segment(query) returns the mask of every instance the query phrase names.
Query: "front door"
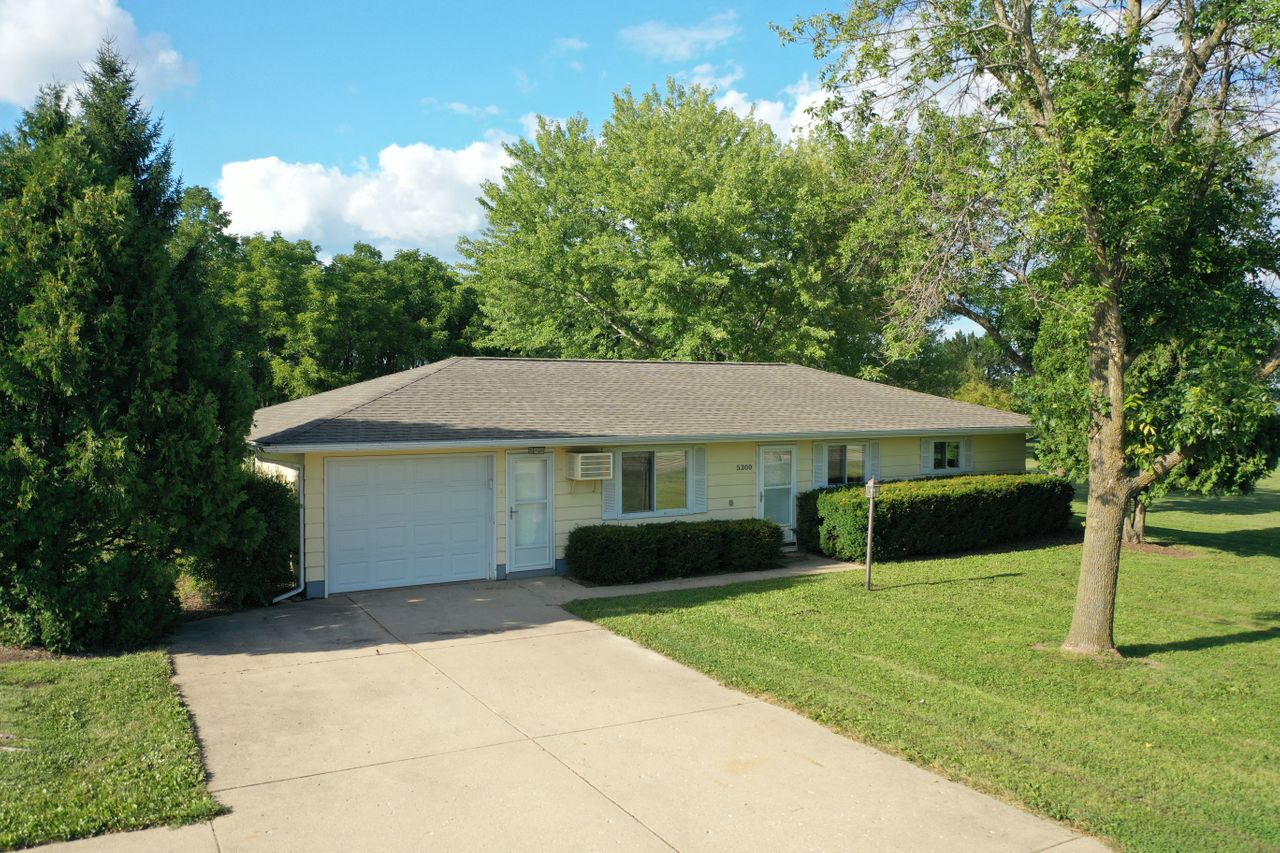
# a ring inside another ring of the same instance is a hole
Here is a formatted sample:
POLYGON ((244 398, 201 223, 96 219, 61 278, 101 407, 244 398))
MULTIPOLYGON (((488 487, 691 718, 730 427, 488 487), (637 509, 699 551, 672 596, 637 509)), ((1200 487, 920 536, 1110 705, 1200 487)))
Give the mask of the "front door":
POLYGON ((795 540, 796 474, 794 446, 761 446, 758 451, 759 491, 758 517, 768 519, 778 524, 783 530, 784 542, 793 544, 795 540))
POLYGON ((508 476, 507 481, 508 503, 508 572, 513 572, 552 568, 554 564, 554 547, 552 497, 552 472, 554 455, 549 454, 508 454, 508 476))

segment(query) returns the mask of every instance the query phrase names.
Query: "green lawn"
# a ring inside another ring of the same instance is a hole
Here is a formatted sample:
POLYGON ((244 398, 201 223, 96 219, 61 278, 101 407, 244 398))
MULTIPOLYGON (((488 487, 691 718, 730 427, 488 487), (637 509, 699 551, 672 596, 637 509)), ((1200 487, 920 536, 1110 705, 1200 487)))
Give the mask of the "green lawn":
POLYGON ((875 593, 864 592, 861 572, 573 603, 569 609, 732 685, 788 706, 849 735, 1134 850, 1280 850, 1280 478, 1271 478, 1252 496, 1221 499, 1171 498, 1157 504, 1148 521, 1153 538, 1196 553, 1190 559, 1131 552, 1123 556, 1116 631, 1125 661, 1068 658, 1054 650, 1068 626, 1080 551, 1076 544, 877 566, 875 593))
POLYGON ((40 660, 0 664, 0 766, 0 849, 167 823, 187 823, 212 817, 221 810, 205 788, 205 775, 191 723, 170 680, 170 663, 163 652, 146 652, 115 657, 40 660))

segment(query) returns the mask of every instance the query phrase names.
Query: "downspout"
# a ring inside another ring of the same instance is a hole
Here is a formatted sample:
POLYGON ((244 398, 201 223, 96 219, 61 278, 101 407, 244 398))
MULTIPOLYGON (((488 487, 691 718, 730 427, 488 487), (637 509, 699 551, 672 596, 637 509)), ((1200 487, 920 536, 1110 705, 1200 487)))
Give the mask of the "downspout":
MULTIPOLYGON (((305 492, 304 483, 305 472, 302 464, 297 465, 275 460, 262 460, 294 470, 297 474, 297 487, 299 511, 298 554, 298 586, 273 598, 271 603, 275 604, 305 592, 306 585, 305 562, 305 517, 304 496, 305 492)), ((255 457, 261 459, 256 452, 255 457)))

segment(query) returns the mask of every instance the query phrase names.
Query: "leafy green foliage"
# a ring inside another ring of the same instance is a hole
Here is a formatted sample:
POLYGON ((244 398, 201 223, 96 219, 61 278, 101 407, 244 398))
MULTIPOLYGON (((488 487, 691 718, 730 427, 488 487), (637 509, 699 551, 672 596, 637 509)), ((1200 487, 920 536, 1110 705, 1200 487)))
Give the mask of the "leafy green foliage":
POLYGON ((633 526, 606 524, 580 526, 570 532, 565 550, 565 560, 571 574, 580 579, 601 584, 634 583, 665 578, 729 572, 754 571, 773 567, 781 557, 782 532, 776 524, 761 518, 641 524, 633 526))
POLYGON ((1153 508, 1149 521, 1154 537, 1197 552, 1189 559, 1126 551, 1117 627, 1126 640, 1120 651, 1138 660, 1080 659, 1037 648, 1060 637, 1073 595, 1080 546, 1072 545, 876 565, 877 589, 867 594, 859 571, 572 603, 570 610, 743 691, 778 702, 838 731, 964 783, 1110 840, 1118 849, 1160 851, 1255 851, 1272 847, 1280 836, 1280 789, 1274 784, 1280 714, 1280 680, 1274 676, 1280 644, 1280 616, 1271 605, 1280 586, 1280 478, 1272 477, 1248 497, 1171 497, 1153 508))
POLYGON ((244 486, 245 499, 238 507, 228 539, 207 554, 189 561, 187 570, 202 591, 218 604, 234 608, 269 605, 274 597, 291 589, 298 583, 296 570, 299 535, 299 503, 293 487, 279 479, 259 473, 247 475, 244 486))
POLYGON ((154 651, 114 657, 23 662, 0 664, 0 731, 15 737, 0 764, 0 848, 8 849, 162 824, 190 823, 210 818, 223 811, 206 790, 204 767, 190 720, 172 683, 170 664, 164 652, 154 651))
POLYGON ((0 137, 0 302, 7 306, 0 314, 0 499, 10 510, 0 515, 0 638, 62 651, 103 646, 132 647, 155 639, 177 613, 172 558, 180 549, 195 554, 220 542, 236 503, 252 403, 242 364, 230 349, 215 296, 202 276, 207 263, 197 246, 173 244, 179 201, 168 145, 135 96, 132 74, 112 50, 104 47, 87 77, 74 112, 61 89, 48 89, 12 132, 0 137))
POLYGON ((986 335, 960 333, 944 338, 934 336, 926 339, 912 356, 896 359, 877 371, 865 369, 861 372, 865 378, 881 380, 900 387, 1009 411, 1021 411, 1019 402, 1015 400, 1011 388, 1016 373, 996 344, 986 335))
MULTIPOLYGON (((1044 474, 962 476, 883 483, 876 505, 873 559, 882 560, 981 548, 1025 538, 1063 532, 1070 518, 1073 489, 1068 480, 1044 474)), ((812 490, 798 496, 797 541, 802 548, 846 560, 865 559, 869 502, 862 487, 812 490)))
POLYGON ((501 181, 483 189, 488 222, 480 238, 459 244, 491 330, 484 343, 521 354, 566 357, 794 361, 853 373, 875 345, 869 303, 875 297, 830 265, 830 249, 840 232, 827 194, 833 186, 830 159, 820 142, 782 145, 766 124, 717 107, 710 92, 670 83, 664 95, 655 89, 637 98, 628 89, 614 98, 613 115, 596 135, 580 117, 562 124, 542 122, 535 138, 507 146, 512 160, 501 181))
POLYGON ((203 245, 212 261, 210 271, 233 330, 235 345, 250 367, 257 405, 264 406, 377 377, 455 355, 471 353, 479 315, 473 294, 443 262, 420 251, 399 251, 389 260, 368 244, 357 244, 350 253, 336 255, 328 264, 322 263, 319 247, 305 240, 289 241, 279 235, 236 238, 224 233, 229 222, 218 201, 198 186, 185 194, 177 239, 203 245))

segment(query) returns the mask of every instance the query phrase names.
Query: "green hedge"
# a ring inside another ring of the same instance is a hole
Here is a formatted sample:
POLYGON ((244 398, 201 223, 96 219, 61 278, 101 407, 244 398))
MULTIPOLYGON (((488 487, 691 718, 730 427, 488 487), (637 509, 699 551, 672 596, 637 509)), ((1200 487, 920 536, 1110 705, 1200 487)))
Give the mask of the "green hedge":
POLYGON ((244 481, 244 499, 237 510, 230 535, 224 543, 203 558, 193 559, 186 567, 200 589, 218 604, 234 608, 269 605, 273 597, 294 588, 297 582, 296 563, 299 540, 299 503, 294 487, 272 476, 249 472, 244 481))
MULTIPOLYGON (((1072 485, 1065 480, 1048 474, 1014 474, 962 476, 884 483, 877 501, 873 558, 879 560, 981 548, 1032 536, 1063 532, 1071 516, 1072 485)), ((814 490, 798 496, 797 541, 801 548, 841 559, 858 560, 865 558, 868 503, 863 486, 848 488, 814 490)))
POLYGON ((619 584, 714 573, 753 571, 777 566, 781 556, 782 531, 775 523, 761 519, 743 519, 641 524, 632 526, 604 524, 582 526, 570 531, 564 557, 571 575, 584 580, 601 584, 619 584))

